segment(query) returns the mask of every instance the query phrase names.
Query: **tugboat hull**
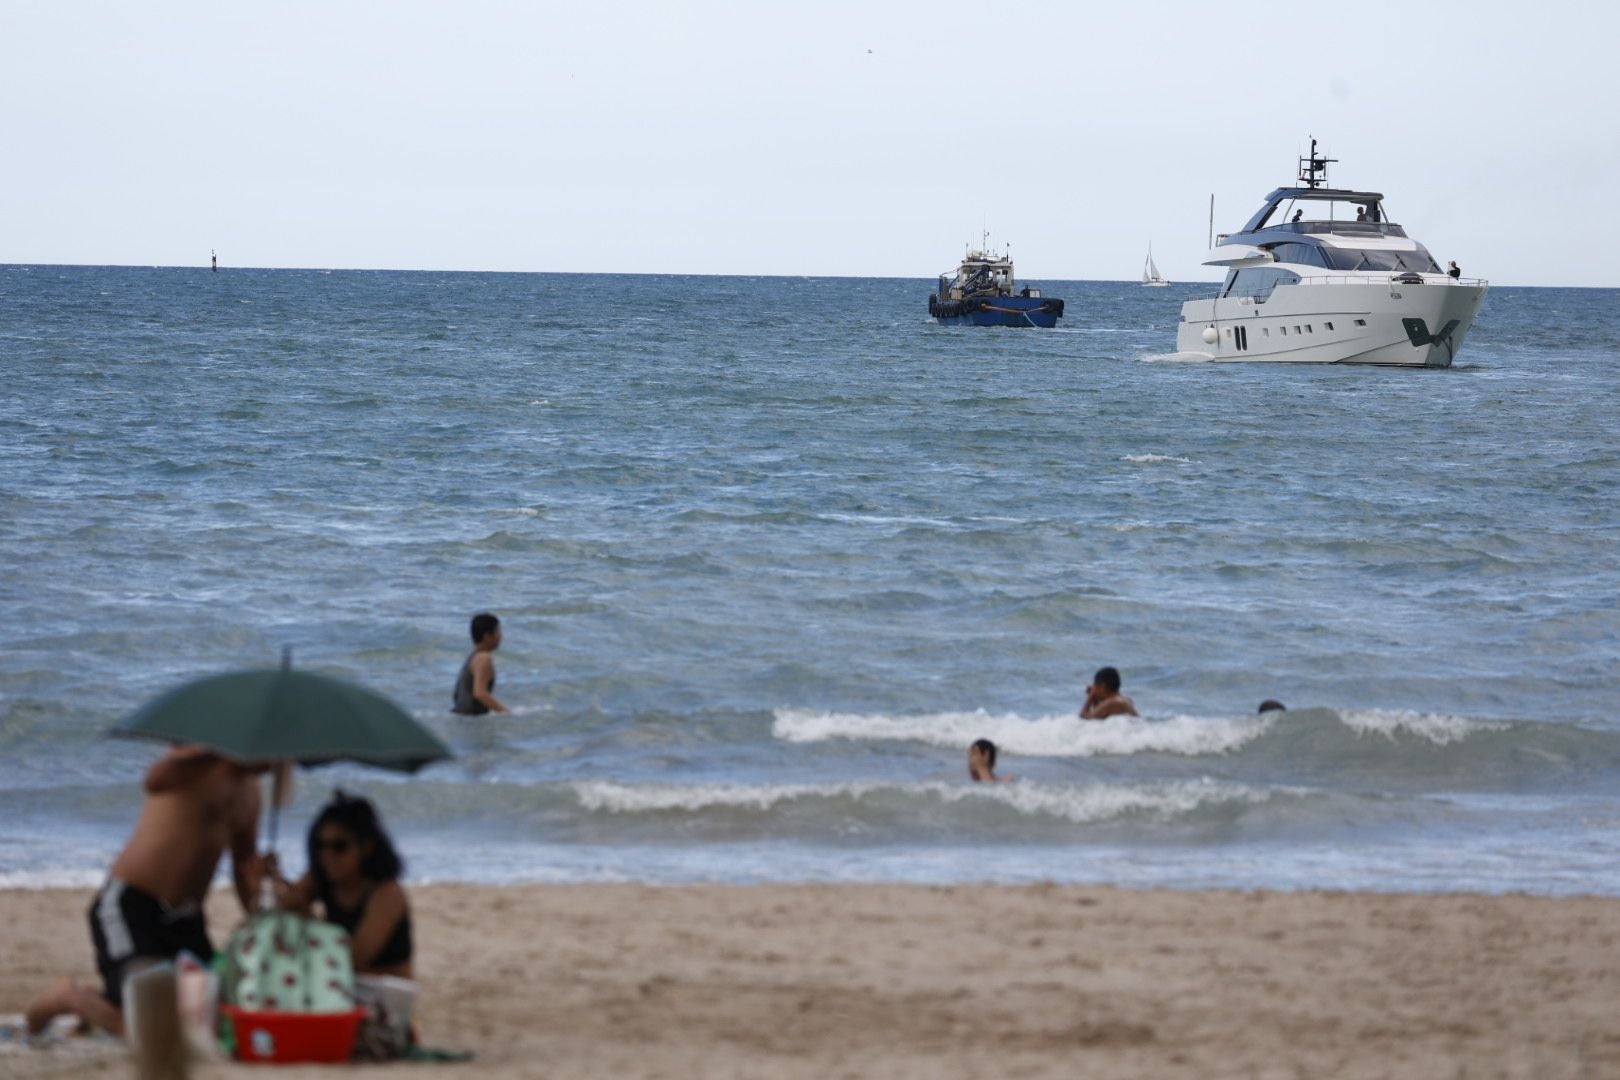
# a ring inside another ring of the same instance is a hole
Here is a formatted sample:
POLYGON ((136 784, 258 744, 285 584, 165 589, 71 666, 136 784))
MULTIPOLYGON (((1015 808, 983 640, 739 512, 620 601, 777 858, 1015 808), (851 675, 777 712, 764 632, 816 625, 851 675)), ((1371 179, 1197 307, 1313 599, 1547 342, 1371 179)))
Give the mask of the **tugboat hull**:
POLYGON ((946 325, 1024 327, 1053 328, 1063 312, 1064 304, 1062 299, 1015 296, 970 297, 959 300, 940 301, 935 294, 929 297, 929 314, 940 323, 946 325))

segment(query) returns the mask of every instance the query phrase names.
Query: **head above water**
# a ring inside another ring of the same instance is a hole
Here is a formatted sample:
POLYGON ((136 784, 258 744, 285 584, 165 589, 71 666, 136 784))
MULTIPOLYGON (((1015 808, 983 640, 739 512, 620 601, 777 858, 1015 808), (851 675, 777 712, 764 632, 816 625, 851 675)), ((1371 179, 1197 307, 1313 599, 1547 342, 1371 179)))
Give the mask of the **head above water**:
POLYGON ((970 747, 970 758, 974 751, 983 756, 986 764, 990 769, 994 769, 998 753, 997 745, 987 739, 981 738, 972 743, 970 747))
POLYGON ((494 614, 487 612, 480 612, 472 617, 470 624, 470 632, 472 640, 475 645, 483 643, 486 637, 500 630, 500 621, 494 614))
POLYGON ((1258 713, 1263 714, 1270 711, 1286 711, 1286 706, 1281 702, 1274 699, 1268 699, 1259 704, 1258 713))
POLYGON ((1119 672, 1113 666, 1107 666, 1099 669, 1095 674, 1093 682, 1111 693, 1117 694, 1122 686, 1119 672))
POLYGON ((319 896, 326 897, 334 877, 333 866, 347 869, 347 860, 352 856, 358 860, 358 873, 361 878, 373 882, 396 881, 403 873, 403 863, 369 800, 350 796, 339 790, 321 811, 310 828, 307 839, 309 866, 319 896))

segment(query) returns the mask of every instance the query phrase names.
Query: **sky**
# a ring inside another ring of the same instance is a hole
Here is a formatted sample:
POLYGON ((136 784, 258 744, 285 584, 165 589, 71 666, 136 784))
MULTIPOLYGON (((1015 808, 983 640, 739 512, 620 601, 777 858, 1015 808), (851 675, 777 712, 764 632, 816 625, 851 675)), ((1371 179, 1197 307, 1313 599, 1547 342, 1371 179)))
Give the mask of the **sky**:
POLYGON ((1351 6, 1160 3, 714 3, 277 2, 38 3, 0 0, 1 263, 206 265, 211 249, 228 266, 930 277, 953 268, 970 240, 1010 246, 1021 279, 1135 279, 1149 246, 1171 280, 1217 280, 1222 272, 1204 265, 1212 194, 1216 232, 1236 231, 1272 188, 1291 183, 1312 135, 1332 158, 1332 185, 1382 191, 1388 213, 1441 260, 1502 285, 1620 286, 1620 219, 1611 212, 1620 178, 1620 7, 1592 4, 1368 2, 1351 6))

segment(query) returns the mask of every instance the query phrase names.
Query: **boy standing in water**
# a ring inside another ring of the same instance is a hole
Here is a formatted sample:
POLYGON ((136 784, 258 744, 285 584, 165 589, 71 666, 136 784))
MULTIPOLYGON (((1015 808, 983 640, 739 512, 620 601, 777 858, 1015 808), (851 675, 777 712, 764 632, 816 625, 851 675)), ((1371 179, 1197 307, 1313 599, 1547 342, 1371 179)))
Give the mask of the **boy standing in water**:
POLYGON ((467 658, 458 676, 453 695, 453 712, 462 715, 483 715, 490 712, 505 713, 510 712, 493 694, 495 671, 492 654, 500 646, 502 635, 499 619, 490 612, 475 614, 471 621, 470 632, 475 648, 467 658))
POLYGON ((1138 716, 1132 700, 1120 692, 1121 679, 1117 670, 1110 666, 1098 670, 1095 674, 1093 684, 1088 687, 1086 699, 1078 716, 1082 719, 1104 719, 1117 715, 1138 716))
POLYGON ((27 1013, 28 1029, 37 1034, 55 1017, 72 1012, 89 1023, 119 1035, 123 1034, 122 991, 127 969, 135 959, 169 960, 186 949, 206 964, 214 957, 201 909, 222 853, 231 851, 234 886, 245 912, 252 912, 262 867, 255 852, 261 800, 257 778, 272 765, 242 765, 197 746, 174 746, 148 771, 144 784, 146 796, 134 833, 112 866, 89 911, 90 929, 103 986, 99 994, 64 978, 31 1005, 27 1013))

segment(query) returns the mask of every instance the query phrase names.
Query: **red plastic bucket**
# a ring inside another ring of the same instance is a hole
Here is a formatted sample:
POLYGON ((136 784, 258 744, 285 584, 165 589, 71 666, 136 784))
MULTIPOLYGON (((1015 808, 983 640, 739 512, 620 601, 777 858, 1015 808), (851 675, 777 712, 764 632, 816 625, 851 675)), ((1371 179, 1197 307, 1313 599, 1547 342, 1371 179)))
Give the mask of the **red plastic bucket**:
POLYGON ((220 1009, 233 1025, 236 1057, 244 1062, 346 1062, 352 1057, 359 1026, 367 1012, 363 1007, 337 1013, 313 1013, 245 1010, 224 1004, 220 1009))

